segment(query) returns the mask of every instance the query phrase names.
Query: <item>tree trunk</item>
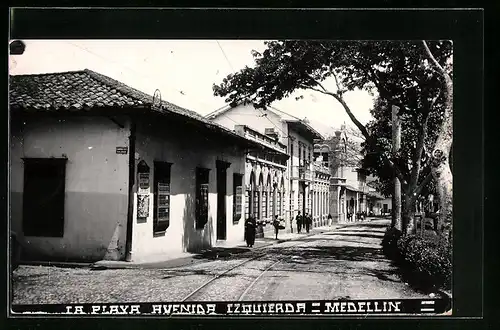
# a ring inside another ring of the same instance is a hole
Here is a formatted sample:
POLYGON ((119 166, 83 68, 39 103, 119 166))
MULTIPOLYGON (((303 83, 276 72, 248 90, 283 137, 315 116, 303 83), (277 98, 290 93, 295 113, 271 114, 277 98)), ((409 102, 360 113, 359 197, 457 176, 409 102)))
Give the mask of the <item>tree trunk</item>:
POLYGON ((436 183, 440 204, 440 211, 437 232, 447 239, 451 238, 451 229, 453 218, 453 209, 452 205, 453 189, 453 176, 450 167, 450 158, 451 148, 453 141, 453 82, 450 76, 445 70, 437 61, 428 47, 426 42, 422 41, 428 56, 435 67, 437 68, 445 82, 445 87, 444 91, 445 103, 444 119, 441 125, 432 155, 433 161, 431 171, 436 183))
POLYGON ((416 230, 414 221, 415 219, 415 207, 416 203, 414 198, 411 198, 411 196, 405 195, 404 198, 402 217, 403 227, 403 232, 406 234, 415 234, 415 230, 416 230))
MULTIPOLYGON (((403 230, 401 215, 401 183, 398 177, 394 174, 394 187, 392 211, 392 221, 391 226, 401 231, 403 230)), ((399 108, 395 106, 392 106, 392 149, 394 156, 399 152, 401 145, 401 122, 399 116, 399 108)))
POLYGON ((433 172, 436 182, 437 190, 439 197, 440 207, 437 228, 437 233, 442 235, 447 239, 451 237, 451 229, 453 214, 453 191, 452 193, 453 178, 448 161, 442 161, 440 165, 433 168, 433 172))

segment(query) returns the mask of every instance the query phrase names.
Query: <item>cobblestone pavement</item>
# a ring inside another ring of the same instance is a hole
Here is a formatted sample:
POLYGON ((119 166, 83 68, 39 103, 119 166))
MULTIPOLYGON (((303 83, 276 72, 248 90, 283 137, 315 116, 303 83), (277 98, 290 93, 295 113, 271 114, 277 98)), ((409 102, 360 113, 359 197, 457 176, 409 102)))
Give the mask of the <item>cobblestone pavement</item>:
POLYGON ((93 270, 89 268, 62 268, 42 266, 20 266, 13 274, 13 288, 14 304, 146 302, 182 301, 202 285, 217 276, 224 274, 189 297, 188 301, 227 300, 279 300, 332 299, 420 298, 426 295, 414 291, 399 280, 392 265, 383 256, 380 250, 380 244, 387 222, 383 219, 341 227, 333 231, 307 237, 224 258, 186 266, 164 269, 160 268, 114 269, 93 270))

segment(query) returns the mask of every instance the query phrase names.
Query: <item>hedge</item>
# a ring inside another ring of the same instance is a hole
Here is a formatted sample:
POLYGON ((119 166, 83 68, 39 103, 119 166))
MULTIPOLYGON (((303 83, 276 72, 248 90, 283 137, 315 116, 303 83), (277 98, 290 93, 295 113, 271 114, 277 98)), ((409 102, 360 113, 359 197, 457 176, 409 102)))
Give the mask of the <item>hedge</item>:
POLYGON ((401 236, 402 236, 402 232, 395 228, 388 227, 382 241, 383 253, 389 258, 394 261, 398 261, 400 259, 399 252, 397 248, 397 243, 401 236))
POLYGON ((384 254, 393 261, 400 269, 404 278, 414 286, 424 289, 437 289, 442 288, 449 289, 451 284, 452 261, 451 257, 452 251, 450 244, 442 238, 434 234, 428 232, 423 237, 412 235, 402 235, 401 232, 395 229, 388 229, 382 242, 384 254))

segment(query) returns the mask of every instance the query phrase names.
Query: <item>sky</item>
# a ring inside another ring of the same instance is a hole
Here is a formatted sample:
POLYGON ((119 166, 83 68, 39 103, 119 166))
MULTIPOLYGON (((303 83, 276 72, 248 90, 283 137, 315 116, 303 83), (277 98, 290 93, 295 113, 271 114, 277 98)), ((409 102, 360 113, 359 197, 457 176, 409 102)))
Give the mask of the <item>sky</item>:
MULTIPOLYGON (((264 51, 264 40, 76 40, 23 40, 27 46, 23 55, 10 55, 9 60, 9 73, 13 75, 57 72, 90 69, 110 77, 153 96, 156 89, 160 91, 162 99, 205 115, 225 105, 224 98, 213 96, 212 85, 221 82, 228 74, 236 72, 246 65, 251 66, 255 65, 250 50, 264 51)), ((307 118, 312 126, 322 134, 332 134, 334 128, 338 128, 342 124, 353 125, 342 106, 330 96, 313 91, 301 91, 271 105, 300 119, 307 118), (294 99, 299 95, 305 96, 300 101, 294 99)), ((373 104, 373 98, 365 91, 354 91, 344 94, 347 103, 357 118, 363 123, 367 123, 371 118, 369 111, 373 104)), ((331 80, 325 80, 324 86, 335 90, 335 83, 331 80)))

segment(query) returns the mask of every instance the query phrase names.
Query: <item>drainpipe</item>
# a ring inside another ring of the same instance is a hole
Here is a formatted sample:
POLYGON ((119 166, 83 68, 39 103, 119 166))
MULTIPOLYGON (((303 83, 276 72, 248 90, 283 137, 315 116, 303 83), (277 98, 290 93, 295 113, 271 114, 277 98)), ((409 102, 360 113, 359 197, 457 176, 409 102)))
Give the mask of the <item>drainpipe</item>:
POLYGON ((306 185, 305 181, 302 181, 303 192, 302 201, 302 216, 304 217, 306 213, 306 204, 307 200, 306 195, 306 185))
POLYGON ((129 178, 128 201, 127 226, 126 235, 126 246, 125 261, 131 261, 132 257, 132 237, 133 223, 134 201, 135 170, 135 156, 136 128, 136 124, 135 119, 131 116, 131 123, 129 139, 129 178))

